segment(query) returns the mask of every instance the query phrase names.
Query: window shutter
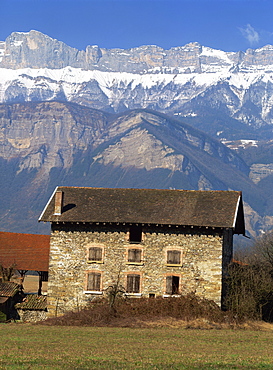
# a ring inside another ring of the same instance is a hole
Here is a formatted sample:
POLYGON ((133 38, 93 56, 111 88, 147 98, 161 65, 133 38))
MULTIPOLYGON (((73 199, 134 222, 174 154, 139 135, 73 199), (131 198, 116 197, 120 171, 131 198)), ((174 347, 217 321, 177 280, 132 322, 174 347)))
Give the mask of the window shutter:
POLYGON ((88 279, 87 290, 94 291, 100 291, 101 274, 99 273, 89 273, 88 275, 88 279))
POLYGON ((173 276, 172 283, 172 294, 178 294, 179 292, 179 277, 177 276, 173 276))
POLYGON ((135 275, 134 284, 135 282, 134 287, 134 291, 135 293, 139 293, 140 291, 140 275, 135 275))
POLYGON ((167 264, 181 264, 181 251, 173 250, 169 250, 171 251, 167 251, 167 264))
POLYGON ((133 275, 127 275, 127 292, 133 292, 133 275))
POLYGON ((172 285, 173 277, 171 276, 167 276, 166 279, 166 294, 172 294, 173 288, 172 290, 172 285))
POLYGON ((92 247, 90 248, 89 249, 89 260, 92 261, 102 261, 102 248, 98 247, 92 247))
POLYGON ((132 274, 128 275, 127 276, 127 292, 130 293, 139 293, 140 291, 140 275, 132 274))
POLYGON ((179 276, 167 276, 166 279, 166 294, 170 294, 170 295, 174 294, 178 294, 179 292, 179 276))
POLYGON ((141 251, 142 253, 141 249, 129 249, 128 252, 128 262, 141 262, 141 251))

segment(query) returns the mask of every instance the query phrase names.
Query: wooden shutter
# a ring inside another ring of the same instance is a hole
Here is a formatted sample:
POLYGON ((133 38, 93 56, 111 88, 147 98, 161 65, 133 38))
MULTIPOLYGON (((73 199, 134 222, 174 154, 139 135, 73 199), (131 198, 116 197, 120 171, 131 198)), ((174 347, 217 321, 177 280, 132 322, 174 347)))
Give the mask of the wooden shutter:
POLYGON ((178 294, 179 292, 179 277, 177 276, 173 276, 172 283, 172 294, 178 294))
POLYGON ((167 251, 167 264, 181 264, 181 251, 175 250, 171 250, 167 251))
POLYGON ((167 276, 166 279, 166 294, 172 294, 172 286, 173 276, 167 276))
POLYGON ((98 247, 93 247, 89 248, 89 261, 102 261, 102 248, 98 247))
POLYGON ((127 275, 127 292, 130 293, 139 293, 140 291, 140 275, 134 274, 129 274, 131 275, 127 275))
POLYGON ((128 262, 141 262, 141 251, 142 253, 141 249, 129 249, 128 252, 128 262))
POLYGON ((100 291, 101 275, 100 273, 96 273, 92 272, 93 273, 88 273, 88 277, 87 290, 94 291, 100 291))
POLYGON ((166 279, 166 294, 170 294, 170 295, 174 294, 178 294, 179 292, 179 280, 180 280, 179 276, 167 276, 166 279))

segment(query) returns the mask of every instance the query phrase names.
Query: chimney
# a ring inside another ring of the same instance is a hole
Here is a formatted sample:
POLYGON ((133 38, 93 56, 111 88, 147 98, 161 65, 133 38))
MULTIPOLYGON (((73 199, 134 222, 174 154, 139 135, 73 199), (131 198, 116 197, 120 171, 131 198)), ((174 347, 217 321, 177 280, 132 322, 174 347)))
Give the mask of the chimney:
POLYGON ((62 211, 63 196, 63 192, 59 190, 57 190, 55 194, 55 200, 54 211, 54 215, 61 215, 62 211))

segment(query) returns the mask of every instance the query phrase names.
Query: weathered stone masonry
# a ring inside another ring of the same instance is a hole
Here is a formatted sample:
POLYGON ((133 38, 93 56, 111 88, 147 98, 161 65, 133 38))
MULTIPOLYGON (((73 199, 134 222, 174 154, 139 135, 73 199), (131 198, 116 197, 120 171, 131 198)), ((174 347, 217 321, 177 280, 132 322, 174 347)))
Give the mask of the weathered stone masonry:
POLYGON ((220 305, 222 296, 222 277, 232 256, 232 232, 228 230, 207 228, 198 228, 146 225, 142 227, 142 241, 137 244, 130 244, 128 238, 129 225, 91 224, 61 224, 53 223, 52 230, 50 252, 48 296, 48 308, 49 316, 60 315, 67 311, 81 309, 96 297, 100 297, 105 294, 105 289, 116 282, 120 273, 120 282, 126 289, 126 275, 134 273, 140 275, 140 294, 129 294, 129 295, 146 297, 166 295, 166 277, 172 275, 179 277, 179 294, 194 292, 198 295, 213 300, 220 305), (101 288, 99 292, 87 292, 87 272, 99 272, 101 276, 101 288), (88 248, 94 246, 103 247, 103 257, 101 263, 88 263, 88 248), (166 255, 168 250, 177 250, 181 251, 182 260, 180 266, 167 265, 166 255), (141 263, 128 263, 128 248, 140 248, 142 252, 141 263))
POLYGON ((232 257, 232 242, 234 234, 245 234, 243 206, 241 192, 231 191, 200 191, 141 189, 117 189, 70 187, 57 187, 53 193, 40 217, 40 221, 51 222, 52 234, 51 233, 48 291, 48 316, 55 316, 71 310, 79 310, 93 300, 106 294, 106 289, 119 281, 128 296, 139 297, 177 296, 193 292, 199 296, 214 300, 218 305, 222 305, 225 294, 227 267, 232 257))

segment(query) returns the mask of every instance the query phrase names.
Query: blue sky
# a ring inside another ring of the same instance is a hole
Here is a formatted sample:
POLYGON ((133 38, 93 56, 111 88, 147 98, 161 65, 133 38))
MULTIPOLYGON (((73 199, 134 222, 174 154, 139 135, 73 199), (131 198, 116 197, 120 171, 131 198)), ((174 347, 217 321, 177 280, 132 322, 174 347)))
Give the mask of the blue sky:
POLYGON ((244 51, 249 48, 256 48, 269 44, 273 44, 273 0, 0 0, 0 40, 4 41, 8 35, 15 31, 27 32, 32 29, 38 30, 71 46, 80 49, 85 49, 87 45, 98 45, 103 48, 127 48, 151 44, 160 46, 166 49, 195 41, 205 46, 228 51, 244 51))

